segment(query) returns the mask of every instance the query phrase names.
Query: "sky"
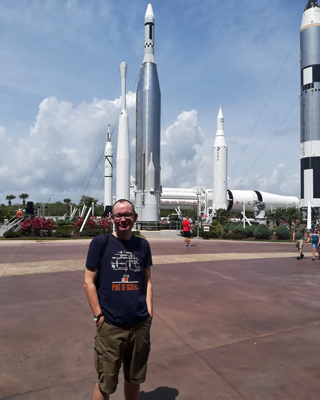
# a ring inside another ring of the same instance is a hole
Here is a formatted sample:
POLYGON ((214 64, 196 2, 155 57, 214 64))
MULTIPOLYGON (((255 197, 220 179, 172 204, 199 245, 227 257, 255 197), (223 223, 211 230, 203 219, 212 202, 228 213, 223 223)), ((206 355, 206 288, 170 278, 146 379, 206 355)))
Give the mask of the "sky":
MULTIPOLYGON (((155 17, 155 54, 161 91, 161 182, 163 187, 186 187, 203 186, 212 189, 212 151, 217 125, 217 116, 221 105, 224 118, 225 135, 228 148, 228 189, 247 189, 300 197, 300 100, 299 31, 306 0, 227 0, 152 0, 155 17)), ((127 109, 129 117, 131 167, 130 174, 135 177, 135 94, 144 51, 144 16, 149 1, 141 0, 1 0, 0 6, 0 203, 7 204, 6 196, 11 194, 17 197, 23 192, 29 194, 29 201, 39 202, 58 201, 68 198, 77 203, 82 195, 92 196, 103 202, 104 151, 108 123, 111 130, 114 155, 116 160, 118 120, 121 102, 120 62, 127 62, 127 109)))

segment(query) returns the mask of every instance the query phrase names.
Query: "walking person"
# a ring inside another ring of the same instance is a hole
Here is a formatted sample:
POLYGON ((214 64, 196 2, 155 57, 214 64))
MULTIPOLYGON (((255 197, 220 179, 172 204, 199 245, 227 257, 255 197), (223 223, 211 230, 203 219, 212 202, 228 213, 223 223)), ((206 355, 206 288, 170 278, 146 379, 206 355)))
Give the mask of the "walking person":
POLYGON ((293 239, 296 243, 296 248, 297 246, 299 254, 298 252, 297 260, 304 258, 304 255, 302 251, 303 249, 304 243, 306 243, 308 236, 305 226, 301 225, 301 220, 296 220, 296 225, 293 234, 293 239))
POLYGON ((191 226, 188 215, 183 221, 183 229, 184 237, 185 247, 191 247, 191 226))
POLYGON ((317 248, 319 259, 320 261, 320 236, 317 228, 314 228, 313 233, 309 235, 308 241, 312 240, 312 260, 315 260, 315 254, 317 248))
POLYGON ((87 256, 84 286, 96 325, 96 333, 94 349, 94 363, 98 376, 93 395, 93 400, 108 400, 110 395, 116 391, 121 364, 123 364, 124 380, 124 399, 129 400, 139 400, 140 384, 145 381, 148 357, 150 349, 150 330, 153 312, 152 299, 152 287, 150 269, 152 262, 150 247, 148 241, 131 235, 132 228, 137 219, 133 204, 126 200, 120 199, 113 206, 111 220, 115 226, 115 233, 107 235, 108 239, 106 242, 106 235, 99 235, 91 241, 87 256))

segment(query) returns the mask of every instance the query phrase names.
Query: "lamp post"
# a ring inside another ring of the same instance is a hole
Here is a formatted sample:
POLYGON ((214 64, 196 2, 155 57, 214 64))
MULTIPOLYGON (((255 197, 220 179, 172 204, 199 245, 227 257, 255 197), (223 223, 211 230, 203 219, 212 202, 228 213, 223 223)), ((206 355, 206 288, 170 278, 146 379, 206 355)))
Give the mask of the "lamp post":
POLYGON ((200 195, 201 195, 199 191, 197 191, 197 239, 199 239, 199 226, 200 220, 199 222, 199 217, 200 211, 199 213, 200 205, 200 195))

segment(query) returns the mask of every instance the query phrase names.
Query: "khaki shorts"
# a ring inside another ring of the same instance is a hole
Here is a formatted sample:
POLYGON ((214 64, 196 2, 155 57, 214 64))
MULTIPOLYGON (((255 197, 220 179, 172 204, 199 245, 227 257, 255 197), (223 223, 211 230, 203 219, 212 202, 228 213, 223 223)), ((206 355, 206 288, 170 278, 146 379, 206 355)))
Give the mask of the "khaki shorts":
POLYGON ((129 327, 122 327, 116 326, 103 322, 95 337, 94 358, 94 365, 98 375, 98 384, 101 391, 110 394, 115 393, 118 383, 118 376, 122 361, 125 380, 132 383, 139 384, 145 381, 147 366, 147 362, 150 350, 150 338, 151 316, 145 320, 129 327))
POLYGON ((296 240, 296 246, 298 249, 302 249, 304 245, 304 239, 298 239, 300 240, 296 240))

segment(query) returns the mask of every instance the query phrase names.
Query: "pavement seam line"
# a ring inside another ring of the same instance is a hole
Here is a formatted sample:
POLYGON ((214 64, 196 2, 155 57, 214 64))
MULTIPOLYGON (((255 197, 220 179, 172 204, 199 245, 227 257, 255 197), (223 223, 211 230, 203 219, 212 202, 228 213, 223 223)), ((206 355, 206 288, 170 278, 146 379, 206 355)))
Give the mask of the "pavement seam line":
MULTIPOLYGON (((177 255, 162 256, 162 255, 153 256, 154 266, 175 264, 199 262, 244 260, 248 259, 275 258, 292 258, 294 253, 230 253, 226 254, 220 253, 210 253, 208 254, 199 254, 177 255)), ((40 261, 21 263, 9 263, 0 264, 0 271, 3 267, 4 269, 2 277, 7 276, 27 275, 31 274, 44 273, 85 270, 85 259, 74 260, 40 261)))

